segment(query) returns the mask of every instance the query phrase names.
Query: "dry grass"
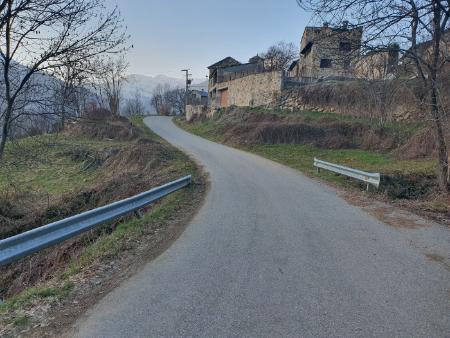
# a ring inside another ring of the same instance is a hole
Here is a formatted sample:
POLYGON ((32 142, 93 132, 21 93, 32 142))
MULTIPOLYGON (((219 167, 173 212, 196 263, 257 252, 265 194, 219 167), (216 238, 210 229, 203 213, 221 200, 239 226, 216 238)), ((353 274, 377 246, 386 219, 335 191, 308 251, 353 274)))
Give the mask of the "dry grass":
MULTIPOLYGON (((140 119, 135 119, 132 124, 128 119, 121 127, 133 129, 136 137, 125 142, 121 136, 126 132, 117 134, 119 139, 108 140, 85 137, 84 127, 73 128, 64 135, 50 135, 38 137, 39 143, 34 139, 22 140, 21 149, 24 163, 32 150, 39 144, 51 142, 52 147, 42 152, 36 152, 40 157, 35 159, 32 166, 28 165, 14 166, 15 171, 0 171, 0 180, 3 184, 0 200, 0 236, 5 237, 39 226, 103 205, 128 197, 183 176, 189 173, 198 174, 195 164, 183 154, 159 139, 145 127, 140 119), (14 186, 23 186, 22 190, 16 192, 12 187, 10 179, 14 180, 14 186), (80 134, 74 134, 74 130, 78 130, 80 134)), ((30 257, 0 270, 0 298, 9 297, 29 287, 53 278, 56 272, 65 268, 68 264, 82 255, 87 246, 107 234, 114 233, 118 225, 133 218, 126 217, 110 223, 75 240, 69 241, 58 247, 30 257), (27 268, 31 263, 34 269, 27 268)), ((102 252, 107 254, 118 249, 106 246, 102 252)), ((96 121, 104 129, 108 122, 96 121)), ((88 130, 92 130, 92 125, 88 125, 88 130)))
POLYGON ((336 114, 309 111, 291 112, 259 108, 230 108, 218 112, 213 119, 198 120, 191 123, 180 120, 175 121, 179 126, 193 133, 215 141, 228 144, 251 152, 299 170, 311 176, 324 180, 341 187, 360 190, 364 188, 359 182, 330 172, 323 171, 318 175, 312 164, 314 157, 331 162, 371 172, 380 172, 383 176, 381 189, 371 193, 378 198, 391 201, 444 223, 450 222, 450 202, 438 193, 435 174, 436 162, 433 157, 434 143, 430 141, 425 126, 419 123, 401 122, 390 123, 381 130, 368 119, 336 114))

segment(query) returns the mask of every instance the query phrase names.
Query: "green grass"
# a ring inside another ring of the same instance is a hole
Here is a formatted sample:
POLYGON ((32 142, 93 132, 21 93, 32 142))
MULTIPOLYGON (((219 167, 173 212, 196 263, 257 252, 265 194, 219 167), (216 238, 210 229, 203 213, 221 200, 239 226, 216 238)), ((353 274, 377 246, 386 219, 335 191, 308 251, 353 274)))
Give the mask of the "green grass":
MULTIPOLYGON (((152 229, 164 226, 181 206, 188 202, 196 186, 192 185, 165 197, 145 213, 141 219, 135 218, 118 224, 110 234, 106 233, 107 224, 96 231, 104 232, 92 243, 86 235, 85 248, 79 257, 62 271, 58 273, 50 288, 47 282, 43 285, 29 288, 5 301, 0 307, 0 317, 8 315, 9 321, 17 326, 27 325, 29 318, 24 316, 16 318, 12 313, 28 306, 37 299, 52 299, 61 300, 69 294, 73 286, 70 277, 98 262, 107 261, 118 257, 124 252, 130 249, 130 243, 141 242, 145 235, 152 234, 152 229)), ((40 189, 55 194, 72 190, 79 187, 84 183, 92 182, 101 177, 101 172, 95 170, 86 172, 81 170, 80 163, 72 161, 64 155, 58 155, 74 146, 82 146, 91 149, 101 150, 108 146, 123 147, 128 144, 124 142, 87 140, 71 138, 62 139, 57 136, 44 135, 35 138, 20 140, 21 145, 16 144, 12 146, 21 148, 25 159, 33 149, 38 150, 44 144, 54 145, 47 149, 42 157, 42 161, 33 161, 34 165, 19 164, 16 171, 12 173, 19 182, 25 182, 35 189, 40 189), (56 157, 49 161, 45 161, 46 156, 56 157), (72 178, 64 177, 69 174, 73 174, 72 178)), ((169 175, 177 178, 191 173, 195 178, 199 178, 199 172, 194 162, 185 155, 161 139, 145 126, 141 117, 135 117, 132 122, 139 128, 140 135, 161 142, 168 152, 172 154, 170 162, 166 163, 165 169, 169 175)), ((0 172, 0 186, 9 178, 5 173, 0 172)), ((0 318, 0 323, 5 321, 0 318)))
POLYGON ((144 122, 144 116, 131 116, 130 119, 134 126, 138 127, 139 129, 139 133, 147 138, 157 141, 162 142, 166 142, 161 137, 148 128, 144 122))
MULTIPOLYGON (((74 261, 63 271, 56 276, 59 281, 56 286, 48 287, 44 285, 36 287, 29 288, 10 298, 0 305, 0 315, 3 316, 14 313, 13 311, 25 308, 35 301, 41 299, 48 299, 61 300, 68 296, 74 285, 70 280, 70 277, 75 275, 84 269, 97 262, 108 261, 119 257, 120 254, 129 249, 128 241, 136 242, 143 238, 143 235, 151 229, 153 225, 163 224, 169 221, 179 206, 186 202, 191 194, 190 188, 181 190, 166 197, 157 205, 148 212, 144 214, 142 219, 134 218, 126 222, 120 223, 111 234, 102 236, 97 240, 87 246, 80 256, 74 261)), ((13 319, 7 318, 5 322, 13 322, 15 326, 25 326, 31 319, 27 316, 21 316, 16 319, 13 315, 13 319)))
MULTIPOLYGON (((260 107, 251 107, 249 108, 245 108, 248 113, 255 113, 265 115, 269 115, 274 114, 287 119, 290 121, 305 122, 307 123, 312 122, 320 123, 325 121, 328 122, 349 122, 353 123, 357 122, 368 125, 374 128, 378 128, 379 124, 376 119, 372 120, 366 117, 360 117, 349 115, 339 114, 328 112, 305 110, 294 111, 277 109, 260 107)), ((389 132, 397 134, 402 139, 410 137, 415 133, 424 127, 424 123, 414 122, 401 122, 393 121, 384 124, 383 128, 389 132)), ((228 109, 219 109, 216 113, 212 122, 216 121, 226 113, 228 109)), ((203 121, 203 124, 208 124, 210 121, 203 121)))
POLYGON ((0 305, 0 314, 5 314, 12 310, 16 310, 28 305, 34 300, 40 298, 48 298, 63 299, 72 289, 74 285, 71 282, 67 281, 59 287, 35 287, 29 288, 18 294, 10 298, 6 301, 0 305))
MULTIPOLYGON (((70 151, 79 148, 94 152, 102 152, 108 149, 121 149, 127 146, 131 142, 112 140, 97 140, 56 134, 24 138, 7 144, 4 159, 0 168, 0 192, 15 191, 26 193, 33 192, 51 199, 65 193, 91 186, 102 177, 102 171, 96 168, 86 169, 88 163, 84 161, 72 161, 70 151)), ((146 127, 142 117, 132 117, 132 123, 138 127, 141 136, 169 145, 146 127)), ((178 162, 174 166, 180 165, 186 158, 177 151, 176 155, 178 162)))
POLYGON ((412 173, 429 174, 434 172, 435 162, 427 160, 401 161, 391 158, 387 155, 361 150, 340 150, 320 149, 309 145, 287 144, 282 144, 278 145, 255 145, 243 147, 243 149, 288 166, 303 172, 311 176, 315 176, 337 184, 347 186, 355 184, 345 177, 326 171, 321 171, 319 175, 313 165, 313 161, 314 157, 330 162, 347 166, 370 172, 379 172, 383 174, 392 173, 400 173, 407 174, 412 173))
POLYGON ((201 122, 187 123, 179 118, 174 119, 174 121, 177 125, 193 134, 203 137, 209 140, 221 143, 224 142, 224 137, 222 131, 223 126, 219 125, 213 119, 209 119, 201 122))
POLYGON ((88 186, 100 178, 102 172, 94 168, 85 170, 88 164, 84 161, 75 161, 71 159, 70 152, 78 148, 94 152, 103 151, 110 148, 120 149, 127 144, 123 142, 111 141, 91 140, 54 134, 56 135, 44 135, 22 139, 8 144, 5 153, 5 157, 0 168, 0 191, 7 191, 11 189, 27 192, 35 192, 54 196, 88 186))
POLYGON ((394 159, 387 155, 363 150, 349 149, 340 150, 322 149, 309 145, 293 144, 278 144, 276 145, 254 145, 245 147, 245 149, 271 159, 278 161, 305 172, 311 173, 315 170, 312 166, 314 157, 327 161, 339 164, 357 168, 367 171, 375 171, 384 173, 391 172, 414 173, 428 173, 435 169, 433 161, 425 160, 407 160, 403 161, 394 159))
POLYGON ((77 273, 86 267, 98 261, 110 260, 118 257, 122 252, 127 250, 127 239, 134 238, 137 240, 142 237, 149 228, 156 224, 163 224, 168 221, 177 209, 178 206, 186 202, 190 193, 189 189, 185 189, 177 192, 165 197, 161 203, 157 205, 149 212, 144 214, 142 219, 135 218, 125 223, 120 223, 110 235, 101 237, 86 248, 78 259, 70 264, 70 265, 60 276, 63 280, 77 273))
POLYGON ((30 317, 28 315, 24 315, 14 320, 13 324, 16 326, 24 326, 28 324, 30 320, 30 317))
MULTIPOLYGON (((251 145, 238 145, 239 148, 248 151, 298 170, 308 175, 320 178, 333 183, 344 186, 355 185, 355 182, 347 178, 330 172, 324 171, 318 174, 313 166, 313 161, 314 157, 327 161, 371 172, 379 172, 383 174, 394 173, 411 174, 409 173, 424 174, 434 174, 436 165, 435 161, 429 160, 399 160, 394 158, 388 154, 383 154, 369 151, 354 149, 324 149, 302 144, 277 144, 273 145, 257 144, 251 145)), ((192 133, 216 142, 223 142, 223 125, 217 123, 218 117, 195 123, 188 123, 180 119, 175 120, 176 124, 182 128, 192 133)), ((398 130, 404 130, 406 134, 416 131, 419 126, 412 124, 406 124, 402 127, 398 122, 391 125, 398 130)), ((307 116, 319 119, 329 115, 328 113, 310 112, 301 112, 307 116)), ((336 114, 332 114, 332 118, 347 118, 336 114)))

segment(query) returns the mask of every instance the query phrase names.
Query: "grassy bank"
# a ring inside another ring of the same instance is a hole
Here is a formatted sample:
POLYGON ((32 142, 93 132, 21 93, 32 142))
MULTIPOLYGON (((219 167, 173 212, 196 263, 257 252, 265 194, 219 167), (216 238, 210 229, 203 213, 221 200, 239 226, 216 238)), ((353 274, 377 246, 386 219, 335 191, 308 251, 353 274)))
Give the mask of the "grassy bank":
POLYGON ((318 174, 312 164, 314 157, 331 162, 370 172, 380 172, 384 174, 393 174, 397 173, 408 174, 432 175, 434 171, 435 161, 423 160, 411 160, 397 161, 386 155, 362 150, 337 150, 321 149, 308 145, 250 145, 242 148, 246 150, 288 166, 301 171, 311 176, 317 177, 340 185, 350 186, 355 186, 355 182, 339 175, 324 171, 318 174))
POLYGON ((198 119, 188 123, 180 118, 175 120, 176 124, 187 131, 205 138, 251 152, 298 170, 312 177, 329 182, 334 185, 357 191, 363 189, 363 184, 349 178, 326 171, 317 172, 313 165, 314 157, 327 161, 371 172, 380 172, 383 176, 381 189, 370 194, 405 204, 412 204, 417 211, 429 212, 439 220, 448 220, 450 213, 450 207, 447 199, 440 197, 437 191, 435 180, 436 161, 431 157, 416 156, 417 158, 402 159, 404 149, 421 151, 421 145, 413 143, 416 137, 426 126, 419 123, 393 122, 386 125, 381 130, 375 121, 347 116, 313 111, 297 112, 277 111, 260 108, 232 108, 220 111, 211 119, 198 119), (372 138, 370 143, 365 140, 366 134, 372 138))
MULTIPOLYGON (((319 176, 312 164, 314 157, 327 161, 356 168, 367 171, 378 172, 385 174, 405 174, 434 175, 436 163, 434 159, 422 159, 402 160, 397 158, 389 152, 381 152, 359 149, 332 149, 306 144, 261 144, 254 142, 238 142, 225 132, 240 122, 234 119, 223 118, 224 112, 220 112, 214 119, 206 119, 189 123, 182 119, 176 119, 175 123, 182 128, 192 133, 217 142, 228 144, 241 149, 252 152, 301 171, 311 176, 316 176, 340 185, 348 185, 350 181, 344 177, 322 171, 319 176)), ((255 113, 285 116, 292 122, 305 122, 314 121, 318 123, 325 121, 329 122, 340 121, 363 123, 370 125, 374 122, 349 116, 309 111, 294 113, 282 111, 270 111, 259 108, 249 109, 249 113, 255 113)), ((395 133, 400 138, 404 140, 410 138, 420 129, 420 125, 416 123, 390 123, 386 127, 395 133)), ((261 119, 266 123, 267 119, 261 119)))
POLYGON ((7 206, 0 210, 0 232, 4 237, 77 213, 127 197, 189 174, 193 174, 193 184, 156 202, 146 209, 142 219, 129 215, 104 225, 92 231, 3 268, 0 272, 0 298, 4 300, 0 307, 0 335, 14 335, 21 331, 48 321, 48 316, 57 317, 52 322, 56 331, 63 321, 72 320, 76 315, 58 318, 58 313, 62 310, 71 312, 63 305, 70 300, 82 306, 100 297, 105 292, 103 285, 125 278, 137 267, 165 250, 180 234, 200 203, 205 189, 205 179, 193 161, 149 130, 144 124, 142 118, 134 118, 130 121, 113 121, 115 126, 120 125, 128 130, 122 134, 127 137, 109 138, 98 133, 105 121, 96 121, 84 126, 77 126, 59 135, 44 135, 21 140, 8 146, 7 157, 0 171, 1 205, 7 206), (19 205, 13 216, 8 205, 19 205))

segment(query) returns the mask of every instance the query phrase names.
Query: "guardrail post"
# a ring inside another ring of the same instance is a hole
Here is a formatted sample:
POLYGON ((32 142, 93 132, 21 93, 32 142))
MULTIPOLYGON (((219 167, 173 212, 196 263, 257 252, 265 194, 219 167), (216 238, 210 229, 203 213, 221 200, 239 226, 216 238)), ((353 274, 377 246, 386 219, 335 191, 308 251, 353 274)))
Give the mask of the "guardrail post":
POLYGON ((143 217, 143 215, 141 209, 136 210, 134 212, 135 216, 139 219, 142 219, 143 217))

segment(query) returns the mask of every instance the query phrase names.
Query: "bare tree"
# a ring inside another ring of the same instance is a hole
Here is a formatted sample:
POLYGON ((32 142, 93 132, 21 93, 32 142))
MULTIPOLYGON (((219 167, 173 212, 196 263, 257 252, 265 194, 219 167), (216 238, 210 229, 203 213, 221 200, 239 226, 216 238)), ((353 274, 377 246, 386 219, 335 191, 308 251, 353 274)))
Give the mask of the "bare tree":
POLYGON ((160 84, 158 84, 155 88, 150 102, 153 107, 158 115, 161 115, 163 104, 163 98, 164 90, 162 85, 160 84))
POLYGON ((165 102, 165 93, 170 90, 170 85, 165 85, 159 84, 155 87, 151 100, 151 104, 154 108, 157 114, 160 115, 167 115, 169 114, 167 104, 167 102, 165 102))
POLYGON ((67 119, 80 116, 82 108, 82 97, 88 94, 87 93, 84 87, 87 83, 90 72, 87 62, 72 62, 68 59, 58 67, 56 68, 54 74, 57 78, 54 96, 54 104, 55 114, 60 118, 60 128, 63 130, 65 126, 67 119))
POLYGON ((124 114, 127 116, 134 116, 136 115, 141 116, 145 114, 145 109, 141 94, 138 90, 134 94, 133 98, 128 99, 124 110, 124 114))
POLYGON ((185 90, 180 88, 172 88, 168 85, 164 85, 159 84, 155 89, 151 100, 151 104, 159 115, 180 115, 184 114, 185 110, 185 90))
POLYGON ((376 121, 379 128, 385 128, 387 122, 391 121, 396 100, 403 86, 402 81, 396 80, 370 80, 368 81, 364 81, 359 85, 363 86, 366 101, 368 106, 367 109, 371 120, 376 121))
POLYGON ((165 93, 164 97, 165 101, 173 114, 177 115, 181 115, 185 114, 185 98, 186 93, 185 89, 177 88, 169 90, 165 93))
POLYGON ((68 60, 75 63, 90 59, 102 54, 119 52, 127 38, 117 8, 107 12, 104 6, 104 0, 0 0, 0 74, 3 78, 1 89, 1 98, 4 103, 1 107, 0 115, 1 121, 0 158, 2 158, 13 120, 20 111, 17 106, 20 100, 27 101, 24 93, 36 74, 46 74, 53 75, 56 69, 66 64, 68 60))
POLYGON ((102 106, 109 109, 113 115, 118 115, 120 112, 120 105, 122 97, 122 91, 123 85, 126 80, 125 71, 129 67, 122 54, 119 57, 114 59, 110 58, 103 60, 97 60, 97 71, 94 76, 94 87, 98 90, 99 100, 102 106))
POLYGON ((298 59, 299 53, 298 49, 293 43, 289 43, 281 41, 269 47, 267 51, 262 55, 265 60, 265 68, 271 71, 282 70, 286 70, 295 59, 298 59))
POLYGON ((409 64, 408 70, 419 80, 426 95, 426 103, 429 108, 429 112, 434 124, 434 129, 438 152, 438 183, 441 190, 447 193, 449 180, 448 151, 444 131, 445 111, 440 103, 442 102, 439 91, 439 83, 444 67, 449 61, 448 55, 450 40, 449 36, 450 0, 385 0, 381 1, 361 0, 296 0, 301 7, 314 13, 316 18, 322 22, 339 23, 349 19, 356 26, 364 28, 364 35, 362 45, 362 50, 385 50, 393 43, 398 43, 400 52, 404 57, 403 62, 409 64))

